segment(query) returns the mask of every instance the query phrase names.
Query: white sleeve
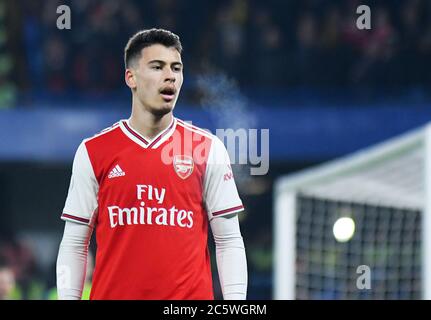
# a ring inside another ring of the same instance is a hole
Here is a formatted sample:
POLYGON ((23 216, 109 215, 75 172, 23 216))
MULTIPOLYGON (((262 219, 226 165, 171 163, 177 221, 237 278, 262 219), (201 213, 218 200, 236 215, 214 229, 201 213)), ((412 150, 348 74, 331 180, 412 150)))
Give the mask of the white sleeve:
POLYGON ((247 292, 247 283, 248 279, 246 255, 244 245, 239 226, 238 218, 237 214, 226 216, 213 218, 210 223, 216 247, 216 259, 219 277, 224 300, 245 300, 247 292))
POLYGON ((212 142, 208 158, 204 183, 204 200, 210 222, 213 217, 227 215, 245 210, 238 193, 233 174, 228 153, 225 147, 219 138, 214 135, 212 142))
POLYGON ((63 237, 61 242, 57 259, 56 271, 57 279, 57 284, 58 300, 81 300, 85 280, 87 265, 88 248, 93 228, 88 225, 71 221, 66 221, 63 237))
POLYGON ((64 220, 68 220, 93 226, 97 210, 97 196, 99 188, 87 150, 84 141, 79 146, 74 157, 71 180, 67 197, 61 218, 64 220))

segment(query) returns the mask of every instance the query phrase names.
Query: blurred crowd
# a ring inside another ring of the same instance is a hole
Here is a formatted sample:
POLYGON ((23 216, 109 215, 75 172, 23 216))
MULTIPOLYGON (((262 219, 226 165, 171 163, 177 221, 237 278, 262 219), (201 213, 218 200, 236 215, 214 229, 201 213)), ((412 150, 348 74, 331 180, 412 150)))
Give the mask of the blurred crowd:
MULTIPOLYGON (((273 88, 312 86, 408 86, 429 85, 431 81, 429 57, 431 53, 431 3, 426 0, 373 0, 371 7, 371 30, 359 30, 356 26, 357 15, 356 8, 363 2, 356 0, 321 0, 287 1, 266 0, 181 1, 167 0, 150 1, 84 0, 64 1, 54 0, 12 1, 0 0, 5 12, 6 28, 4 41, 8 42, 9 68, 3 67, 5 59, 0 59, 0 83, 10 80, 21 92, 63 94, 67 92, 102 93, 126 90, 123 80, 123 48, 129 37, 138 30, 155 26, 172 30, 180 35, 183 43, 186 81, 184 86, 186 91, 195 88, 194 79, 199 75, 218 72, 224 73, 246 88, 264 87, 273 88), (72 20, 71 30, 56 29, 57 7, 62 4, 70 5, 72 20)), ((0 36, 0 53, 4 51, 0 36)))
POLYGON ((0 241, 0 300, 24 300, 45 299, 45 283, 42 275, 40 271, 37 267, 36 258, 29 244, 22 241, 18 241, 15 237, 9 237, 2 233, 0 241))
MULTIPOLYGON (((50 268, 43 268, 40 263, 36 255, 35 250, 31 243, 15 235, 11 235, 7 233, 0 234, 0 300, 57 300, 56 277, 56 257, 52 257, 52 262, 50 268)), ((87 269, 82 298, 84 300, 88 300, 90 295, 91 287, 91 282, 95 263, 93 253, 95 249, 90 249, 87 261, 87 269)))

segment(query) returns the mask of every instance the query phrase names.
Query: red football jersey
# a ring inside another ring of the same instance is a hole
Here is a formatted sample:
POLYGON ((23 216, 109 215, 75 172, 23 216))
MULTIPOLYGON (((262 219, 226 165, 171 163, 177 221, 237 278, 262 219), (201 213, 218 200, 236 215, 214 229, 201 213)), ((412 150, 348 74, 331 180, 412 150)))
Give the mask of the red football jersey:
POLYGON ((150 141, 131 128, 128 120, 122 120, 97 135, 82 142, 75 154, 70 187, 61 219, 89 224, 95 227, 97 244, 96 262, 90 299, 213 299, 212 277, 207 243, 208 221, 214 217, 242 211, 243 207, 232 174, 228 153, 220 139, 210 133, 173 117, 170 126, 150 141))

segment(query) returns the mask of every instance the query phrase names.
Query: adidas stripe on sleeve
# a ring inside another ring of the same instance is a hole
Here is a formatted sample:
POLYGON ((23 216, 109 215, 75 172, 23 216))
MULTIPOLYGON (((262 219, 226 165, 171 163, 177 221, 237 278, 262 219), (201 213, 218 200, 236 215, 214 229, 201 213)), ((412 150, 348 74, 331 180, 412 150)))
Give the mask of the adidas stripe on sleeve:
POLYGON ((97 196, 99 187, 88 155, 84 140, 79 146, 76 152, 73 163, 72 174, 68 193, 61 218, 64 220, 70 220, 75 222, 93 225, 95 216, 95 212, 97 212, 97 196))
POLYGON ((204 198, 209 220, 210 220, 214 217, 226 215, 239 212, 244 210, 242 202, 239 196, 231 168, 229 155, 225 147, 219 138, 213 135, 212 143, 208 158, 205 178, 204 183, 204 198))

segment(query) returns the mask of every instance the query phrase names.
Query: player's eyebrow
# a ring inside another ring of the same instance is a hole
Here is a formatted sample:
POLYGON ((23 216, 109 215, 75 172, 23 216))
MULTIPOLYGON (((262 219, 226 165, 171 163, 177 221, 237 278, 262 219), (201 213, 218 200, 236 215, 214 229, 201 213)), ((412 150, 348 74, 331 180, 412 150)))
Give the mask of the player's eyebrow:
MULTIPOLYGON (((162 65, 166 65, 166 62, 165 61, 154 59, 156 60, 152 60, 148 62, 148 64, 157 63, 158 63, 162 65)), ((184 65, 180 62, 176 61, 177 62, 172 62, 171 65, 173 65, 177 66, 177 65, 182 67, 184 65)))

